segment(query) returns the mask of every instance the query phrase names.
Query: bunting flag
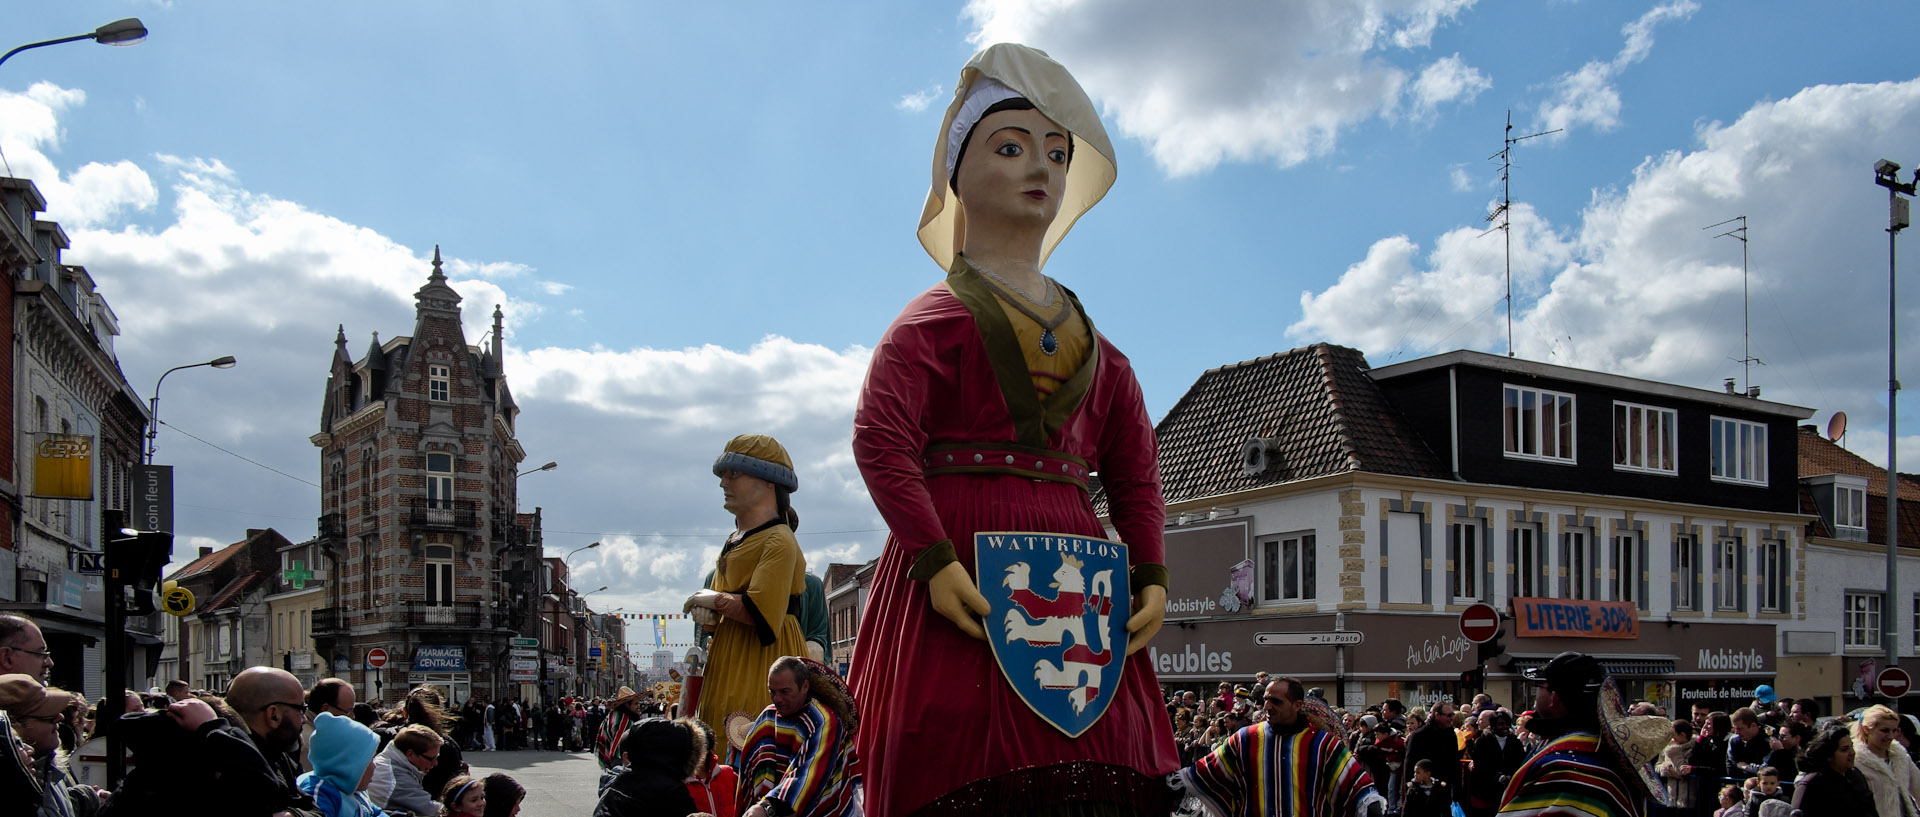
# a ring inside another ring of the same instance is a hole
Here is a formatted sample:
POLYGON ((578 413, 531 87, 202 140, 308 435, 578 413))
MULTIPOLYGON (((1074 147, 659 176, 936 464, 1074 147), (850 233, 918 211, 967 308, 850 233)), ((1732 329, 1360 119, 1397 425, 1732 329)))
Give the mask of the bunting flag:
POLYGON ((655 624, 656 634, 656 643, 660 646, 665 646, 667 638, 666 624, 664 620, 656 620, 655 624))
POLYGON ((612 614, 620 617, 624 619, 634 620, 649 619, 690 619, 689 615, 683 614, 639 613, 622 612, 612 614))

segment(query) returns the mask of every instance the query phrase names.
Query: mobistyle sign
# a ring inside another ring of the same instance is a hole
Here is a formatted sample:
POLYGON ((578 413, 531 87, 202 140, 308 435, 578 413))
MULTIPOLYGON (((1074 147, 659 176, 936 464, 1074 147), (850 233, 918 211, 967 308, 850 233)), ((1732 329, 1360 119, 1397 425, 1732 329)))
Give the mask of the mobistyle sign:
POLYGON ((459 645, 420 645, 415 648, 412 665, 412 672, 467 672, 465 648, 459 645))

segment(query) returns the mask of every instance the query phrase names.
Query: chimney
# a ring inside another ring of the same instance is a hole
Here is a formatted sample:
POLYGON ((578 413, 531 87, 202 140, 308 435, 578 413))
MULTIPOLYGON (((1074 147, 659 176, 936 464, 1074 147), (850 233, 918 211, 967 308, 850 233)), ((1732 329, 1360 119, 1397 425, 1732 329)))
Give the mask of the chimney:
POLYGON ((209 546, 202 546, 198 548, 198 557, 203 558, 209 556, 213 553, 213 548, 209 546))

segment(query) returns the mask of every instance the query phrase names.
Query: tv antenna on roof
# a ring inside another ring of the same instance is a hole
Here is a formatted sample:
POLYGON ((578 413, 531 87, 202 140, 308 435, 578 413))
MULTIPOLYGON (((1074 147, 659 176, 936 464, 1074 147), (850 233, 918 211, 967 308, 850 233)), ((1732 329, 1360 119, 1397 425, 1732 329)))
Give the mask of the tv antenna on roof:
POLYGON ((1498 219, 1499 223, 1487 231, 1499 230, 1505 234, 1505 263, 1507 343, 1507 357, 1514 357, 1512 330, 1513 306, 1511 275, 1511 236, 1510 232, 1511 192, 1511 152, 1514 145, 1520 141, 1559 132, 1559 128, 1518 137, 1512 135, 1511 109, 1507 113, 1502 150, 1488 158, 1501 160, 1500 175, 1503 187, 1503 197, 1501 203, 1484 220, 1490 223, 1498 219))
POLYGON ((1751 396, 1757 396, 1750 381, 1750 368, 1753 363, 1764 365, 1764 361, 1752 356, 1750 352, 1750 315, 1748 287, 1748 249, 1747 216, 1741 215, 1701 229, 1710 230, 1738 222, 1740 225, 1712 237, 1733 237, 1742 243, 1743 275, 1743 357, 1737 361, 1743 363, 1744 390, 1751 396))

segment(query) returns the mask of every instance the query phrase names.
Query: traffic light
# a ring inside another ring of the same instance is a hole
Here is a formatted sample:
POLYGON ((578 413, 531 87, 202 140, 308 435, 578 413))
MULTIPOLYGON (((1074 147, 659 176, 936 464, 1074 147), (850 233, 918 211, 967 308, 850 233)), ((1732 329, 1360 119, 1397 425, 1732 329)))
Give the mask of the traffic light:
POLYGON ((1487 662, 1498 658, 1506 653, 1504 642, 1506 632, 1504 624, 1497 629, 1493 638, 1477 645, 1477 663, 1483 665, 1487 662))
POLYGON ((1475 666, 1475 668, 1461 673, 1460 678, 1460 684, 1464 687, 1471 689, 1478 689, 1484 686, 1486 672, 1484 667, 1475 666))

